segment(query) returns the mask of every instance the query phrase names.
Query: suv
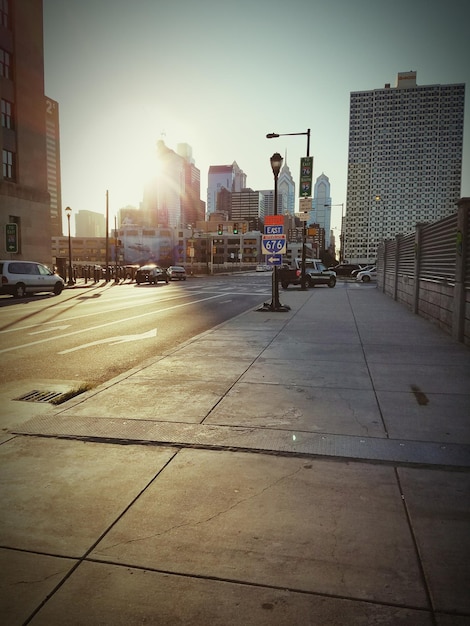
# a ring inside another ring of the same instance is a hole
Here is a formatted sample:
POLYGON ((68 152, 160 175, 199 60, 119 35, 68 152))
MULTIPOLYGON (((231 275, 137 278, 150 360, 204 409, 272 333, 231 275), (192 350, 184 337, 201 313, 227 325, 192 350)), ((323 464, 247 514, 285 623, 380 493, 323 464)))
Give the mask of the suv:
POLYGON ((152 264, 141 266, 137 271, 135 278, 137 284, 148 282, 150 284, 155 284, 160 281, 164 281, 168 284, 169 280, 167 272, 159 266, 152 264))
MULTIPOLYGON (((331 288, 335 287, 336 283, 336 275, 334 271, 328 270, 319 259, 305 259, 305 271, 306 285, 309 287, 322 284, 327 285, 331 288)), ((296 285, 301 284, 301 259, 293 259, 291 267, 285 265, 279 269, 279 279, 283 289, 287 289, 290 284, 296 285)))
POLYGON ((335 266, 330 267, 329 269, 334 271, 338 276, 351 276, 354 270, 360 270, 364 267, 359 264, 352 264, 342 263, 335 266))
POLYGON ((13 295, 15 297, 20 298, 32 293, 45 292, 52 292, 57 295, 61 293, 65 285, 64 280, 44 265, 38 262, 18 260, 2 260, 0 263, 0 270, 1 280, 0 293, 13 295))

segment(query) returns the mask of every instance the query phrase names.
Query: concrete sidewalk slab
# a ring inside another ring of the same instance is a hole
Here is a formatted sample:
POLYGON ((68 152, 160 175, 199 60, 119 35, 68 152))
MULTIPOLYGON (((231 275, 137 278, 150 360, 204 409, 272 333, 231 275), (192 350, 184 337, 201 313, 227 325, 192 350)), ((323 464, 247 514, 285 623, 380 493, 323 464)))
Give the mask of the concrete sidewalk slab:
POLYGON ((162 448, 154 449, 113 445, 103 445, 65 440, 17 437, 0 447, 0 462, 2 469, 0 476, 0 495, 2 503, 2 514, 0 518, 1 546, 76 558, 82 556, 153 479, 174 454, 173 450, 162 448))
POLYGON ((32 620, 33 626, 48 626, 61 623, 65 614, 69 626, 84 626, 83 598, 86 598, 86 624, 112 624, 116 626, 128 626, 132 624, 159 624, 167 626, 225 626, 232 624, 266 626, 291 626, 295 624, 322 626, 338 626, 346 617, 348 626, 363 626, 367 624, 392 624, 396 626, 432 626, 431 617, 422 611, 355 601, 311 595, 296 592, 201 578, 189 577, 94 562, 83 562, 63 586, 32 620))
POLYGON ((393 469, 359 464, 341 465, 326 462, 226 452, 182 450, 131 508, 89 554, 91 558, 144 568, 156 568, 163 571, 238 581, 419 608, 429 608, 413 543, 393 469))

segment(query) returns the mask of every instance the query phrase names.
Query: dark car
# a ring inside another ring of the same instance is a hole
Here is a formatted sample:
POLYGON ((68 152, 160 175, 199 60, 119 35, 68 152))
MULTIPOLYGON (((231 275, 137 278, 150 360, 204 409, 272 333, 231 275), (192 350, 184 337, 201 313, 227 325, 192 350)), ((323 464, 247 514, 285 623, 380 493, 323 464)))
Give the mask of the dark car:
POLYGON ((351 276, 351 273, 355 270, 361 270, 363 266, 359 264, 351 264, 344 263, 334 266, 327 268, 334 271, 335 271, 337 276, 351 276))
POLYGON ((186 280, 186 272, 184 267, 180 266, 170 266, 167 270, 167 275, 168 273, 169 280, 186 280))
POLYGON ((166 270, 157 265, 150 264, 140 267, 137 271, 135 277, 137 284, 146 283, 155 284, 160 281, 168 283, 169 279, 166 270))

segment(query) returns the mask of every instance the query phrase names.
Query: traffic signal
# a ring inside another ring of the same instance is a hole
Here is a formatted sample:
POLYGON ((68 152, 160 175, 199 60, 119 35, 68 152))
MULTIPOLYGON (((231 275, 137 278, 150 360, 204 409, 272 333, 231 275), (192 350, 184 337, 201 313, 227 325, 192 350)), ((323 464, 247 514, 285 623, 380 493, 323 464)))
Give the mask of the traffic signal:
POLYGON ((239 230, 238 232, 238 223, 234 223, 233 226, 233 234, 238 234, 239 230))
POLYGON ((223 224, 218 224, 218 235, 223 235, 223 224))
POLYGON ((247 231, 247 224, 245 221, 242 226, 242 231, 244 235, 247 231))

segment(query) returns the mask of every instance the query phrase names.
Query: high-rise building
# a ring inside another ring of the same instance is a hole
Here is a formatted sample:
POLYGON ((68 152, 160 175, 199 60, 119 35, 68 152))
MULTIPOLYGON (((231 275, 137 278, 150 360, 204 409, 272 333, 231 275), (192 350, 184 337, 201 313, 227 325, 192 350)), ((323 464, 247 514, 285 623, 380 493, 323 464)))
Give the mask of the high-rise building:
POLYGON ((347 194, 345 225, 344 258, 352 262, 366 262, 375 260, 379 241, 403 233, 412 232, 417 223, 435 221, 453 213, 461 192, 465 84, 459 84, 418 86, 415 71, 398 73, 396 87, 386 84, 384 88, 367 91, 352 92, 350 98, 350 119, 347 194))
POLYGON ((283 213, 287 213, 294 217, 295 213, 295 183, 287 163, 287 154, 286 156, 278 178, 278 191, 283 198, 283 213))
POLYGON ((235 161, 230 165, 220 165, 210 166, 208 176, 207 201, 207 205, 206 209, 208 215, 219 210, 218 201, 220 192, 224 189, 230 192, 241 192, 246 186, 246 176, 235 161))
POLYGON ((86 210, 79 210, 75 217, 75 231, 76 237, 104 237, 106 232, 106 227, 105 216, 102 214, 86 210))
POLYGON ((0 67, 1 125, 2 171, 0 177, 0 229, 3 234, 7 226, 12 237, 7 243, 2 236, 0 256, 12 255, 16 258, 28 258, 47 263, 52 263, 50 201, 47 172, 46 123, 44 84, 43 21, 43 0, 5 0, 0 3, 0 67))
POLYGON ((46 141, 47 163, 47 185, 50 196, 50 208, 51 232, 53 237, 60 237, 64 231, 62 221, 61 179, 60 160, 60 143, 59 120, 59 104, 50 98, 45 98, 46 124, 46 141))
POLYGON ((157 145, 156 157, 157 161, 155 174, 144 191, 144 197, 142 205, 146 223, 151 227, 169 227, 173 228, 190 223, 194 223, 203 212, 203 206, 200 199, 200 171, 195 167, 190 148, 187 144, 179 144, 177 153, 166 146, 163 140, 158 140, 157 145))
POLYGON ((314 187, 314 193, 312 201, 312 210, 309 214, 309 224, 318 224, 320 228, 324 230, 325 236, 325 247, 327 250, 330 246, 331 218, 331 208, 332 204, 330 192, 330 184, 329 179, 323 172, 316 180, 314 187))
POLYGON ((239 192, 233 192, 231 195, 231 220, 246 221, 249 223, 249 230, 260 230, 262 222, 264 218, 264 205, 262 193, 246 187, 239 192))

